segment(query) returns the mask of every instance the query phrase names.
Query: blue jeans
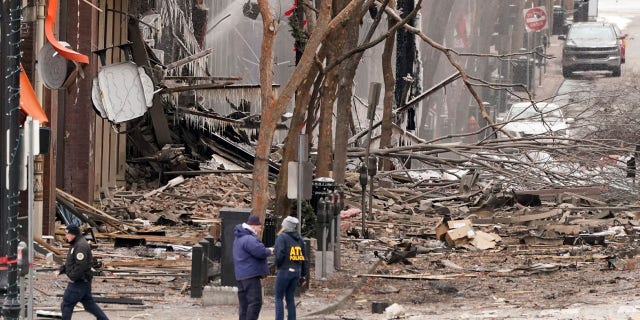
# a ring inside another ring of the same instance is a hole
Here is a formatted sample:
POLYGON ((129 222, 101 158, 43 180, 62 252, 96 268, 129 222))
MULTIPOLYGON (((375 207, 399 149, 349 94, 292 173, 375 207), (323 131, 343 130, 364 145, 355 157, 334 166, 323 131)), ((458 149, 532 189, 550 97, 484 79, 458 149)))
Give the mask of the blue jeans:
POLYGON ((262 306, 262 290, 260 277, 249 278, 251 279, 239 280, 237 281, 238 285, 239 313, 239 320, 257 320, 262 306))
POLYGON ((71 319, 74 307, 79 301, 83 305, 85 310, 95 316, 99 320, 108 320, 108 318, 98 305, 95 302, 92 297, 91 282, 75 282, 68 285, 64 293, 61 308, 63 320, 69 320, 71 319))
POLYGON ((294 294, 300 278, 300 270, 285 268, 278 270, 275 285, 275 320, 284 320, 284 310, 283 297, 286 301, 287 311, 287 320, 296 320, 296 307, 294 299, 294 294))

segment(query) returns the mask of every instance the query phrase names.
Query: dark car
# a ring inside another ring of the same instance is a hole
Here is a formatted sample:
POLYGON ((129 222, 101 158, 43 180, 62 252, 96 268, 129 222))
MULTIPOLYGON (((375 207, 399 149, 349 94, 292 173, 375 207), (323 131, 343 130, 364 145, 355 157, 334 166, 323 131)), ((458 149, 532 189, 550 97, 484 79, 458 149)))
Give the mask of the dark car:
POLYGON ((575 71, 602 70, 611 71, 614 77, 619 77, 621 74, 621 49, 620 42, 612 25, 608 23, 592 22, 582 22, 578 23, 574 23, 570 28, 566 36, 559 36, 559 38, 566 40, 563 48, 562 67, 563 76, 568 77, 575 71))

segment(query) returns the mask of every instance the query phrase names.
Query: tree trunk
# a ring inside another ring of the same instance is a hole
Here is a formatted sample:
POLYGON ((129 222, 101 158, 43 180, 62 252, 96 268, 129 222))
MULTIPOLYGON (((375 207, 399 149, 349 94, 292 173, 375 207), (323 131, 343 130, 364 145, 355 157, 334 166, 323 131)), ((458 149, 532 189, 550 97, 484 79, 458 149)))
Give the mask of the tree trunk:
MULTIPOLYGON (((394 88, 395 80, 392 67, 392 59, 395 40, 395 33, 391 33, 387 39, 386 38, 382 58, 382 67, 384 84, 385 86, 383 102, 383 113, 381 126, 380 149, 392 147, 392 111, 394 103, 394 88)), ((390 159, 386 158, 382 162, 382 166, 383 170, 387 171, 391 169, 391 163, 390 159)), ((390 17, 388 19, 388 27, 390 28, 395 24, 395 20, 390 17)), ((395 0, 389 2, 389 8, 395 8, 395 0)))
MULTIPOLYGON (((336 118, 334 161, 333 166, 333 176, 337 186, 344 183, 345 171, 346 171, 347 151, 350 124, 351 120, 353 88, 353 82, 360 59, 361 55, 359 54, 345 61, 339 66, 340 72, 340 79, 337 97, 336 118)), ((343 52, 347 52, 357 47, 357 40, 359 37, 359 22, 355 19, 351 19, 347 25, 345 37, 352 40, 345 42, 343 52)))
POLYGON ((268 204, 269 197, 268 190, 268 160, 276 125, 298 87, 310 70, 317 50, 328 34, 340 26, 362 5, 363 0, 354 0, 333 19, 331 19, 332 1, 326 0, 321 2, 317 24, 306 45, 306 49, 288 81, 281 90, 281 94, 275 99, 272 91, 273 47, 273 42, 278 25, 270 12, 271 8, 268 0, 258 0, 259 7, 263 22, 263 41, 261 49, 260 68, 260 78, 262 107, 260 133, 256 147, 256 152, 253 171, 252 210, 254 214, 264 217, 268 204))
POLYGON ((263 222, 270 197, 268 187, 269 179, 268 175, 269 157, 271 148, 271 144, 275 132, 277 121, 274 114, 278 113, 278 109, 274 99, 273 85, 273 47, 278 26, 278 21, 273 19, 268 0, 258 1, 263 23, 263 35, 260 60, 260 77, 262 113, 258 142, 256 148, 253 172, 252 209, 253 214, 258 215, 263 222))
POLYGON ((295 107, 293 112, 293 116, 291 120, 290 127, 283 149, 283 154, 282 163, 276 186, 276 195, 275 212, 281 217, 285 217, 291 213, 290 201, 287 197, 288 169, 287 164, 292 161, 296 161, 298 136, 302 131, 305 121, 305 116, 309 108, 309 104, 311 97, 310 91, 314 82, 315 77, 318 75, 318 68, 314 66, 307 77, 304 79, 296 93, 295 107))
MULTIPOLYGON (((320 100, 320 110, 318 136, 318 150, 316 166, 316 173, 317 177, 332 177, 331 171, 333 155, 333 113, 336 96, 336 90, 338 82, 339 68, 333 68, 325 75, 325 79, 321 89, 320 100)), ((345 42, 344 37, 345 33, 344 28, 333 33, 327 37, 323 46, 327 46, 327 65, 337 58, 337 53, 341 52, 345 42)))

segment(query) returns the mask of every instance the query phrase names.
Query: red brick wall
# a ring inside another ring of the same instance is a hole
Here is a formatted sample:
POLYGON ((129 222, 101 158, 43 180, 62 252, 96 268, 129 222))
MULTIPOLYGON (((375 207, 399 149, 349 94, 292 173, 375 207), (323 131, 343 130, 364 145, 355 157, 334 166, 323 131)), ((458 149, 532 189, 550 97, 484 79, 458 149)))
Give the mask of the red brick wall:
POLYGON ((59 148, 63 158, 58 162, 58 166, 63 166, 61 181, 58 184, 62 189, 80 199, 87 202, 93 198, 94 169, 93 154, 95 112, 92 106, 91 95, 91 82, 95 74, 97 58, 90 52, 96 47, 93 41, 94 37, 93 8, 80 2, 79 9, 77 1, 60 1, 60 13, 65 19, 59 23, 65 29, 60 31, 60 39, 68 42, 76 51, 90 56, 90 65, 84 67, 85 78, 77 78, 76 83, 70 86, 62 97, 63 101, 60 106, 62 116, 59 120, 59 130, 58 134, 62 135, 62 144, 59 148), (78 9, 80 20, 78 24, 78 9))

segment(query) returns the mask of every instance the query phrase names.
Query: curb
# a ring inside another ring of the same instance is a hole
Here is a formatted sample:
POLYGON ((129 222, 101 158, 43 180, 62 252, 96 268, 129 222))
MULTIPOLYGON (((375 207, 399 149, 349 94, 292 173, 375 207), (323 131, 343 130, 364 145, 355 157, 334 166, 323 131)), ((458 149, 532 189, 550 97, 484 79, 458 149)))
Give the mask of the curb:
MULTIPOLYGON (((360 278, 353 288, 348 289, 333 303, 322 309, 308 313, 299 317, 300 320, 307 319, 317 319, 315 318, 309 318, 311 317, 325 314, 330 313, 335 311, 347 300, 348 300, 355 290, 359 288, 366 279, 365 277, 360 278)), ((375 270, 380 264, 382 260, 378 260, 372 267, 368 269, 367 273, 372 274, 375 270)))

